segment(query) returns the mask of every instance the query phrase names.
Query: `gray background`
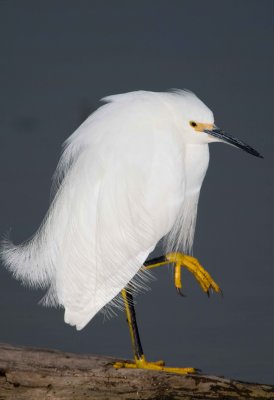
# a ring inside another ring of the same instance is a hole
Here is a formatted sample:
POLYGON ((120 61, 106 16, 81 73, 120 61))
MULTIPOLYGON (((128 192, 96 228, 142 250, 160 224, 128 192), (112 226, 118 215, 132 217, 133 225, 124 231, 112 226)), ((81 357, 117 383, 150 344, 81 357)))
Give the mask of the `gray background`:
MULTIPOLYGON (((157 279, 151 285, 152 291, 138 297, 137 309, 144 348, 149 360, 164 358, 170 366, 196 366, 205 372, 274 384, 273 341, 274 324, 273 315, 273 166, 273 21, 274 1, 262 1, 99 1, 1 0, 0 5, 1 86, 0 95, 0 174, 1 184, 0 231, 2 235, 12 226, 12 239, 18 243, 34 233, 48 208, 51 179, 60 154, 61 144, 86 116, 99 105, 98 100, 105 95, 139 89, 164 90, 174 87, 192 89, 214 110, 217 124, 233 135, 245 140, 265 155, 264 161, 222 144, 210 145, 211 161, 201 195, 194 249, 194 253, 222 287, 224 298, 215 295, 208 299, 186 271, 183 275, 186 299, 178 297, 173 287, 171 275, 165 267, 155 272, 157 279)), ((105 323, 99 315, 80 333, 63 323, 63 310, 43 308, 37 304, 44 293, 25 289, 1 267, 0 272, 0 312, 1 318, 0 341, 16 344, 49 347, 72 351, 131 357, 130 341, 123 313, 105 323)))

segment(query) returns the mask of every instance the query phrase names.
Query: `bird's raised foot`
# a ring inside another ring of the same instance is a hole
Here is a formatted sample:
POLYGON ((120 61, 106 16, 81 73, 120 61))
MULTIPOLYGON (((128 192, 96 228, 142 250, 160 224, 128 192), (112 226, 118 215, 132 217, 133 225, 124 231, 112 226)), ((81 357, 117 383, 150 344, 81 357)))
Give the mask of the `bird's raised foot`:
POLYGON ((123 368, 138 369, 144 369, 157 371, 161 371, 170 373, 183 374, 183 375, 187 374, 191 374, 196 372, 198 371, 194 368, 184 368, 166 367, 164 361, 160 360, 161 361, 151 362, 147 362, 144 356, 139 359, 135 359, 135 361, 129 362, 118 362, 114 363, 113 367, 117 369, 123 368))
POLYGON ((175 286, 179 294, 183 295, 181 291, 182 286, 181 279, 181 268, 184 267, 188 269, 192 273, 199 283, 203 291, 209 296, 210 290, 214 291, 218 293, 222 293, 220 288, 210 275, 201 265, 197 259, 191 256, 180 253, 166 253, 166 259, 171 263, 175 263, 174 272, 174 280, 175 286))

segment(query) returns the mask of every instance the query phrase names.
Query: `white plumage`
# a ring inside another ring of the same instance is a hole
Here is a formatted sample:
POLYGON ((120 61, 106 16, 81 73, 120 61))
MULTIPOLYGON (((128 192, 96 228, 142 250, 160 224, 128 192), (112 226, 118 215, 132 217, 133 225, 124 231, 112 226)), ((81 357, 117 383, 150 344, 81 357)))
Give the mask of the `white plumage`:
POLYGON ((2 254, 5 264, 18 279, 33 286, 49 288, 43 302, 47 304, 60 305, 65 308, 65 321, 80 330, 134 278, 147 258, 161 238, 166 237, 166 246, 168 251, 179 249, 190 252, 193 238, 199 193, 209 160, 208 143, 219 140, 203 132, 197 132, 188 124, 191 120, 213 125, 213 113, 193 93, 186 91, 159 93, 140 91, 103 98, 105 104, 90 116, 67 140, 55 177, 55 196, 43 224, 31 240, 17 247, 7 240, 3 243, 2 254))

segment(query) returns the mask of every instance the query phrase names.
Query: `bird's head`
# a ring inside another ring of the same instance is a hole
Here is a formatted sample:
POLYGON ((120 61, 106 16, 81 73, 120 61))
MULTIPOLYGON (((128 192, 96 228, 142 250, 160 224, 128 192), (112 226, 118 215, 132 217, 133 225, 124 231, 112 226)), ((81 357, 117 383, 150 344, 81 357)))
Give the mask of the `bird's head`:
POLYGON ((185 143, 193 144, 219 142, 224 142, 239 148, 257 157, 264 158, 261 154, 244 142, 234 137, 229 135, 221 129, 216 126, 214 122, 214 117, 212 112, 196 95, 191 92, 185 91, 175 91, 174 95, 179 97, 182 103, 181 108, 183 112, 180 117, 181 119, 180 123, 184 136, 185 143))

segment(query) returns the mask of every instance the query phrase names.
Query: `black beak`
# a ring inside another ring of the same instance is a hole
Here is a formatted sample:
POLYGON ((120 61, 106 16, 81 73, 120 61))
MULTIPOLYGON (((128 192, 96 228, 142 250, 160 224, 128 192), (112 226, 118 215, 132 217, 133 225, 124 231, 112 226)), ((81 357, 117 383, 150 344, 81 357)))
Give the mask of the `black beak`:
POLYGON ((219 138, 219 139, 243 150, 255 156, 260 158, 264 158, 261 154, 247 144, 236 138, 228 135, 222 130, 216 127, 214 129, 210 130, 204 130, 204 132, 212 136, 219 138))

